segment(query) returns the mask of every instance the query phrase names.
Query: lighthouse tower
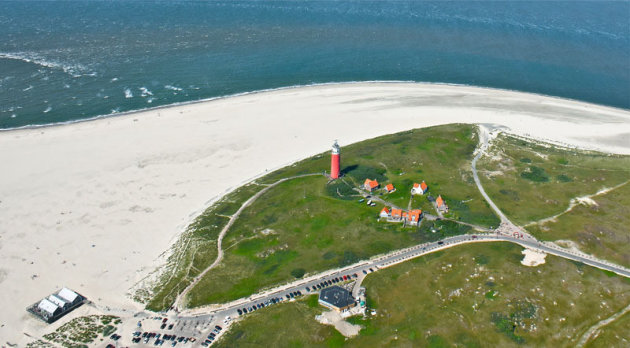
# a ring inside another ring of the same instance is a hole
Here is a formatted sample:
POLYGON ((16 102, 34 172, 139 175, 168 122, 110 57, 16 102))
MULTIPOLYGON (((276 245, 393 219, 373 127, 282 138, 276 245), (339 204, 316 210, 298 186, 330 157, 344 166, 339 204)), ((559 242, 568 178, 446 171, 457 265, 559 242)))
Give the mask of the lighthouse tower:
POLYGON ((340 170, 340 148, 337 142, 336 140, 332 147, 331 158, 331 169, 330 176, 333 180, 339 178, 340 170))

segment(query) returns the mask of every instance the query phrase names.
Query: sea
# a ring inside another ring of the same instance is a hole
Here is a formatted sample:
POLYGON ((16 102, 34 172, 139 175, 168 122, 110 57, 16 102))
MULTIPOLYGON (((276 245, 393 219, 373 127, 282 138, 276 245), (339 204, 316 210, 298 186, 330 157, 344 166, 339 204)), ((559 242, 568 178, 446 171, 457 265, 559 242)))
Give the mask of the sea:
POLYGON ((284 1, 256 0, 244 1, 140 0, 4 1, 0 2, 0 129, 6 129, 77 121, 132 111, 276 88, 350 81, 416 81, 480 86, 522 91, 579 100, 626 109, 630 109, 630 1, 310 1, 306 0, 284 1))

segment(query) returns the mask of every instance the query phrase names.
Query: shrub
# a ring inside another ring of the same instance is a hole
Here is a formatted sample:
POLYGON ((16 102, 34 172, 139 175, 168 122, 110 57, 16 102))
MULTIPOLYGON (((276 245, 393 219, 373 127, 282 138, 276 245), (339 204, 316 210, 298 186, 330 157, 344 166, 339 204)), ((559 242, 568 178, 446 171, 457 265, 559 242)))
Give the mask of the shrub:
POLYGON ((528 171, 523 172, 521 173, 521 177, 535 182, 549 182, 549 177, 546 173, 544 169, 536 166, 530 166, 528 171))
POLYGON ((294 269, 290 272, 292 276, 298 279, 303 277, 305 273, 305 269, 301 268, 297 268, 295 269, 294 269))

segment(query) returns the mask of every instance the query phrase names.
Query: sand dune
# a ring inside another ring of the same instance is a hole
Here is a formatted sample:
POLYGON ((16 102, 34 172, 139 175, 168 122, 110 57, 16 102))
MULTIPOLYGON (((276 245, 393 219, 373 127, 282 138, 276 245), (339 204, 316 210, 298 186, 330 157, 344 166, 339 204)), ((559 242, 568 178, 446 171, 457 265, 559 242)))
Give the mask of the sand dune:
POLYGON ((630 111, 516 92, 457 86, 402 83, 359 83, 292 88, 154 110, 62 126, 0 132, 0 294, 0 336, 3 343, 24 341, 24 333, 41 335, 45 326, 27 315, 25 307, 62 286, 68 286, 101 305, 133 311, 142 307, 129 299, 128 289, 162 262, 166 251, 191 219, 222 194, 268 171, 328 149, 335 138, 342 145, 402 130, 455 122, 499 124, 509 128, 511 132, 568 145, 630 155, 630 111))

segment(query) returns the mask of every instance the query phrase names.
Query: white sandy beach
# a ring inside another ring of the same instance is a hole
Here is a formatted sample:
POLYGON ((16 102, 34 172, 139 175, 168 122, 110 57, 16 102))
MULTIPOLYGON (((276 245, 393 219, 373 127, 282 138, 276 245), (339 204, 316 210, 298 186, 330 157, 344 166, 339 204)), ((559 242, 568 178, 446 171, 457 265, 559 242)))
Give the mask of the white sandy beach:
POLYGON ((222 194, 265 172, 329 149, 336 138, 342 146, 361 140, 409 129, 449 123, 491 123, 505 126, 513 133, 567 145, 615 153, 630 154, 630 111, 523 93, 470 87, 411 83, 356 83, 294 88, 246 95, 149 111, 61 126, 0 132, 0 307, 0 344, 26 342, 29 334, 37 338, 50 329, 30 316, 24 308, 63 286, 69 287, 86 296, 100 306, 136 311, 143 307, 130 299, 128 292, 132 286, 164 261, 164 254, 192 218, 222 194))

